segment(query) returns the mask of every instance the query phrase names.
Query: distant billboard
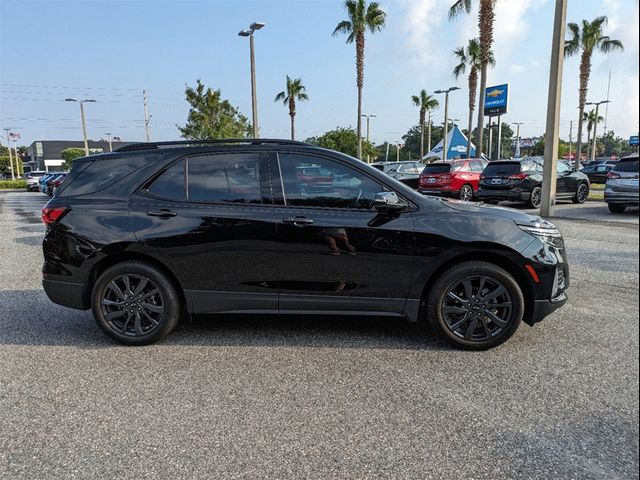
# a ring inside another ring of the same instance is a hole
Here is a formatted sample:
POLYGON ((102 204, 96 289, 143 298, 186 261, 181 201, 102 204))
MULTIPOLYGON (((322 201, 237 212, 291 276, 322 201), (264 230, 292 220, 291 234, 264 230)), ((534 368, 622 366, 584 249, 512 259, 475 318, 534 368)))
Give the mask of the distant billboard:
POLYGON ((484 115, 487 116, 496 116, 506 114, 508 111, 508 97, 509 85, 506 84, 486 88, 485 94, 484 115))
POLYGON ((640 145, 640 137, 638 136, 631 136, 629 140, 629 145, 632 146, 636 146, 640 145))

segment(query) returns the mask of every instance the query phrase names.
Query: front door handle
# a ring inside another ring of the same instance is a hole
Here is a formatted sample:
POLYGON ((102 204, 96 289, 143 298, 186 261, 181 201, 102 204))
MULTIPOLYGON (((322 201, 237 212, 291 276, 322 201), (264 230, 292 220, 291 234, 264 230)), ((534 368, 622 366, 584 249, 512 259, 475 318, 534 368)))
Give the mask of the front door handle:
POLYGON ((288 224, 292 224, 296 226, 305 226, 310 225, 314 223, 314 220, 301 216, 296 216, 298 217, 287 217, 283 219, 283 223, 288 224))
POLYGON ((156 217, 165 218, 175 217, 178 214, 174 212, 166 209, 163 209, 155 211, 153 210, 146 211, 147 215, 156 217))

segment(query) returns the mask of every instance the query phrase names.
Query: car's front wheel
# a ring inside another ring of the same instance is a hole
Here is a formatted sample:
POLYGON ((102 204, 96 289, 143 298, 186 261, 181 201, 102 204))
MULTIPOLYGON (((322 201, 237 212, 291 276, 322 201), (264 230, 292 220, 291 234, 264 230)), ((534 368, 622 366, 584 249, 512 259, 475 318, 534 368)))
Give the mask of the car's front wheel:
POLYGON ((469 350, 485 350, 499 345, 509 339, 518 328, 524 315, 524 299, 521 289, 513 277, 505 270, 491 263, 474 261, 461 263, 448 270, 437 280, 428 297, 426 308, 428 317, 437 332, 453 345, 469 350))
POLYGON ((177 324, 181 315, 181 302, 177 290, 171 281, 162 271, 150 264, 138 261, 127 261, 117 264, 104 271, 97 280, 92 291, 92 308, 95 320, 103 331, 117 342, 129 345, 147 345, 163 338, 170 333, 177 324))

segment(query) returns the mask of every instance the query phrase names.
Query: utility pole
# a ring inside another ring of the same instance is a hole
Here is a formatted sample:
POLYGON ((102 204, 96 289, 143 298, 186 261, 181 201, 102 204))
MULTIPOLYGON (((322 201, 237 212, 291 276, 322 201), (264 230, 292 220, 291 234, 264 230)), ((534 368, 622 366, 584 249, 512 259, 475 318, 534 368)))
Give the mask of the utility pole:
POLYGON ((608 107, 609 100, 605 100, 597 102, 588 102, 584 105, 596 105, 595 118, 593 136, 592 142, 591 153, 591 161, 593 162, 595 159, 595 153, 597 145, 597 128, 599 113, 599 106, 602 104, 607 104, 608 107))
POLYGON ((105 133, 109 147, 109 152, 112 152, 112 140, 111 133, 105 133))
POLYGON ((438 90, 433 93, 438 94, 445 94, 445 101, 444 124, 443 151, 443 161, 446 161, 448 158, 448 123, 448 111, 449 93, 456 90, 461 89, 458 87, 451 87, 446 90, 438 90))
POLYGON ((387 141, 386 148, 385 162, 388 162, 390 146, 390 145, 387 141))
POLYGON ((149 126, 151 117, 148 112, 148 108, 147 95, 146 90, 143 89, 143 95, 144 117, 144 123, 145 127, 146 141, 149 142, 151 141, 150 132, 150 128, 149 126))
POLYGON ((497 151, 497 160, 500 160, 502 155, 502 121, 501 119, 502 115, 498 115, 498 130, 497 151))
POLYGON ((396 161, 399 162, 400 160, 400 149, 401 144, 399 143, 397 144, 396 145, 396 161))
POLYGON ((520 126, 525 124, 522 122, 516 122, 514 123, 517 127, 516 141, 515 154, 515 158, 520 158, 521 154, 520 147, 520 126))
POLYGON ((87 156, 89 155, 89 151, 87 134, 84 107, 84 103, 95 103, 97 100, 89 99, 79 100, 71 98, 68 98, 64 101, 71 102, 75 102, 80 104, 80 108, 82 125, 83 135, 85 154, 87 156))
POLYGON ((257 101, 256 75, 255 70, 254 38, 254 33, 265 26, 265 23, 259 22, 253 22, 248 29, 240 31, 237 35, 244 37, 249 37, 250 43, 250 66, 251 80, 252 102, 252 112, 253 134, 254 138, 259 138, 258 114, 257 101))
MULTIPOLYGON (((366 118, 366 139, 368 143, 370 140, 370 120, 371 118, 375 118, 377 116, 374 114, 367 115, 363 114, 361 116, 365 118, 366 118)), ((367 157, 367 163, 370 163, 370 158, 368 154, 367 157)))
POLYGON ((554 215, 555 199, 557 184, 557 161, 559 146, 559 131, 563 68, 564 64, 564 48, 567 8, 567 0, 556 0, 549 81, 545 145, 542 187, 543 191, 541 207, 541 216, 548 217, 554 215))
POLYGON ((608 103, 610 99, 611 76, 611 70, 610 68, 609 73, 608 79, 607 96, 606 98, 607 102, 605 111, 604 126, 604 131, 605 135, 608 131, 607 129, 608 123, 608 103))
MULTIPOLYGON (((15 180, 15 174, 13 166, 13 162, 11 146, 10 135, 10 128, 5 128, 8 150, 9 150, 9 154, 10 168, 12 180, 15 180)), ((16 159, 16 163, 17 165, 17 161, 16 159)))

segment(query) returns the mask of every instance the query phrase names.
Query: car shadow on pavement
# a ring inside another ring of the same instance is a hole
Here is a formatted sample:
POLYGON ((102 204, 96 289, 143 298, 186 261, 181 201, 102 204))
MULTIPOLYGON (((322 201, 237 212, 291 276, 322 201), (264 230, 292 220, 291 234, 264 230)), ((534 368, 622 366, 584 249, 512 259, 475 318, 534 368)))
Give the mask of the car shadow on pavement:
MULTIPOLYGON (((428 350, 452 350, 450 346, 431 332, 399 318, 377 317, 246 315, 209 315, 183 319, 173 332, 156 346, 188 346, 291 347, 428 350)), ((50 302, 42 290, 11 290, 0 292, 0 345, 24 345, 69 346, 85 349, 112 348, 118 345, 106 336, 95 323, 90 312, 65 308, 50 302)))

